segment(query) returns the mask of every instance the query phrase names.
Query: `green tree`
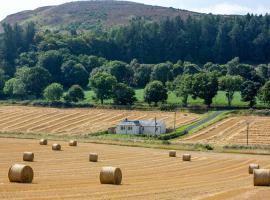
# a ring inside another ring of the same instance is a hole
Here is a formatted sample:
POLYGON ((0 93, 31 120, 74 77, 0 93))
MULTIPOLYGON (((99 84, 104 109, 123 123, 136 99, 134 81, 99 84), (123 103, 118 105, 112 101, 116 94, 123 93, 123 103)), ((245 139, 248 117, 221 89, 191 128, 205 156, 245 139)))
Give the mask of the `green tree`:
POLYGON ((59 101, 63 95, 64 89, 63 91, 63 86, 61 84, 57 83, 53 83, 49 85, 44 89, 44 93, 43 94, 46 99, 46 100, 51 101, 59 101))
POLYGON ((113 90, 113 101, 115 105, 133 105, 136 100, 135 93, 134 89, 123 83, 120 83, 116 84, 113 90))
POLYGON ((141 64, 143 65, 139 65, 141 66, 137 68, 136 69, 134 76, 134 80, 137 87, 143 87, 143 88, 145 87, 147 83, 149 83, 152 71, 152 67, 151 65, 141 64))
POLYGON ((116 78, 110 74, 109 74, 105 72, 99 72, 92 76, 91 76, 89 81, 89 85, 94 91, 96 95, 97 99, 99 99, 101 102, 102 105, 104 102, 104 100, 112 98, 113 94, 113 89, 117 82, 116 78))
POLYGON ((14 82, 18 79, 14 78, 10 78, 12 79, 7 80, 5 83, 3 90, 4 94, 10 96, 10 97, 13 96, 13 88, 14 82))
POLYGON ((85 99, 85 96, 84 91, 81 86, 78 85, 74 85, 70 87, 67 93, 64 97, 64 98, 66 101, 77 102, 81 101, 85 99))
POLYGON ((192 79, 193 79, 192 75, 191 75, 185 74, 187 75, 178 76, 175 80, 174 82, 176 95, 177 97, 181 97, 182 99, 182 103, 185 108, 188 104, 188 98, 191 93, 192 95, 191 87, 192 89, 192 79))
POLYGON ((249 102, 249 106, 250 108, 254 107, 254 106, 256 103, 256 97, 258 93, 260 86, 260 84, 256 82, 251 81, 248 81, 244 82, 241 86, 241 96, 243 101, 245 102, 249 102))
POLYGON ((162 82, 164 84, 168 81, 172 80, 172 75, 173 77, 172 73, 171 68, 172 70, 172 65, 169 63, 162 63, 155 65, 155 66, 151 74, 151 79, 152 81, 156 80, 162 82))
POLYGON ((156 107, 158 102, 162 102, 166 101, 168 97, 167 90, 163 84, 159 81, 153 81, 149 83, 148 83, 145 88, 144 93, 144 100, 149 104, 151 104, 153 101, 156 107))
POLYGON ((224 76, 219 79, 219 85, 220 89, 226 92, 226 96, 228 101, 228 105, 231 106, 232 101, 234 97, 234 95, 236 91, 240 91, 241 85, 243 81, 243 78, 240 76, 233 76, 227 75, 229 76, 224 76))
POLYGON ((193 76, 192 87, 192 92, 193 98, 197 98, 198 97, 204 100, 204 102, 209 108, 212 103, 212 100, 216 95, 218 91, 218 79, 216 74, 214 73, 198 73, 200 74, 196 74, 193 76))
POLYGON ((63 58, 59 51, 53 50, 51 50, 40 54, 38 59, 39 65, 39 67, 41 67, 48 70, 49 72, 52 76, 52 80, 56 82, 60 82, 61 76, 61 67, 63 62, 63 58))
POLYGON ((270 75, 270 70, 269 66, 266 65, 266 64, 262 64, 257 67, 257 72, 260 77, 264 79, 264 81, 267 81, 269 79, 270 75))
POLYGON ((259 99, 263 102, 268 105, 270 105, 270 81, 266 82, 264 86, 260 89, 259 94, 259 99))
POLYGON ((46 69, 39 67, 33 67, 28 70, 26 70, 30 72, 28 74, 24 74, 25 77, 20 79, 25 84, 28 94, 33 95, 37 97, 41 97, 42 93, 45 88, 51 81, 51 77, 50 73, 46 69))
POLYGON ((185 63, 184 64, 184 74, 190 74, 192 75, 200 72, 200 71, 199 67, 195 64, 194 64, 187 62, 185 63))
POLYGON ((23 83, 21 79, 14 78, 10 78, 5 84, 4 91, 4 93, 10 97, 18 98, 22 99, 27 96, 27 93, 25 84, 23 83))
POLYGON ((65 87, 69 87, 73 85, 77 84, 83 87, 86 87, 88 82, 88 76, 89 78, 88 72, 87 72, 82 64, 79 64, 72 60, 69 60, 63 64, 61 68, 62 74, 62 80, 64 84, 65 87))
POLYGON ((0 97, 2 95, 5 84, 5 75, 3 70, 1 68, 0 71, 0 97))
POLYGON ((103 67, 106 69, 107 68, 112 76, 116 77, 117 81, 123 83, 127 83, 125 84, 131 85, 133 81, 134 72, 133 71, 131 67, 126 63, 119 61, 112 61, 104 65, 103 67))

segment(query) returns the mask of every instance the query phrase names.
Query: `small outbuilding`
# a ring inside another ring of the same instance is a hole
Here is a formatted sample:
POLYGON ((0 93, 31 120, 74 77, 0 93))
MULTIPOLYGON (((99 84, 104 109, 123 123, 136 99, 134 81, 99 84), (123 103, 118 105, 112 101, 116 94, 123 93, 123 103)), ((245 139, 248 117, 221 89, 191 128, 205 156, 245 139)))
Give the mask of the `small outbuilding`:
POLYGON ((166 124, 161 120, 131 120, 125 119, 125 120, 119 123, 116 128, 116 133, 119 134, 132 134, 137 135, 141 134, 148 135, 156 135, 165 134, 166 132, 166 124))

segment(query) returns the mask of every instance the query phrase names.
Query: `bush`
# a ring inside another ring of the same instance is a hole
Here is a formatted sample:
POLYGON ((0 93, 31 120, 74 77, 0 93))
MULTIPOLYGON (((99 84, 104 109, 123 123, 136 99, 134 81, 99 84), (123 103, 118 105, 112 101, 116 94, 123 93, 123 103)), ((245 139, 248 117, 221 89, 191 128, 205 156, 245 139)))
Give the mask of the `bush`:
POLYGON ((53 83, 51 84, 45 88, 44 93, 44 97, 49 101, 59 101, 63 95, 63 86, 61 84, 55 83, 53 83))
POLYGON ((163 111, 175 111, 177 109, 177 105, 175 104, 163 104, 160 106, 160 110, 163 111))
POLYGON ((180 136, 184 136, 184 135, 188 134, 188 131, 185 130, 183 131, 170 133, 161 135, 158 136, 158 139, 163 140, 168 140, 180 137, 180 136))
POLYGON ((73 85, 68 91, 64 98, 66 100, 64 101, 71 102, 78 102, 84 100, 85 97, 83 89, 78 85, 73 85))

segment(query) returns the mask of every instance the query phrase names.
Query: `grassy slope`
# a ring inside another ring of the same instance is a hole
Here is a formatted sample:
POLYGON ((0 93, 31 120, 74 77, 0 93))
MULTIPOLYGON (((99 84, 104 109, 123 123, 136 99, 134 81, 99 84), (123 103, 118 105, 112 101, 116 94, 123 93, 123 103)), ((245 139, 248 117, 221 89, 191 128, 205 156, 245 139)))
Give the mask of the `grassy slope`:
MULTIPOLYGON (((224 91, 219 91, 217 96, 213 98, 213 106, 225 106, 229 103, 227 103, 227 99, 224 91)), ((238 92, 236 93, 235 94, 234 99, 232 103, 233 106, 247 106, 248 104, 248 103, 241 101, 241 96, 239 92, 238 92)), ((181 104, 181 99, 177 97, 176 97, 175 93, 171 92, 169 92, 168 103, 171 104, 181 104)), ((190 97, 189 100, 189 105, 201 105, 203 104, 203 100, 201 99, 195 99, 195 100, 190 97)), ((137 89, 136 92, 136 96, 138 100, 138 102, 142 103, 143 101, 143 89, 137 89)), ((89 102, 93 102, 94 92, 92 91, 87 91, 85 92, 86 96, 86 100, 85 101, 89 102)), ((109 100, 108 100, 104 102, 106 103, 110 103, 113 101, 109 100)), ((258 100, 258 106, 263 105, 258 100)))

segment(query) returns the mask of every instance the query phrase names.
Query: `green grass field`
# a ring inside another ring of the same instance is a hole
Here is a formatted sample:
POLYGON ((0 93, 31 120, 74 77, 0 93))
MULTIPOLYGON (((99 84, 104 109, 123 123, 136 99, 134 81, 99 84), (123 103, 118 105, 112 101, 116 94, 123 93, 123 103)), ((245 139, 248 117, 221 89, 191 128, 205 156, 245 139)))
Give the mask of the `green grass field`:
MULTIPOLYGON (((221 91, 219 91, 217 95, 213 98, 213 106, 227 106, 228 104, 225 92, 221 91)), ((236 92, 233 99, 232 106, 246 106, 249 104, 248 103, 241 101, 241 97, 240 92, 236 92)), ((174 92, 169 92, 168 97, 167 103, 170 104, 181 104, 181 98, 177 97, 176 96, 174 92)), ((86 100, 84 101, 89 102, 96 102, 94 99, 95 95, 93 91, 87 91, 85 92, 86 100)), ((144 91, 143 89, 137 89, 136 92, 136 97, 139 103, 144 103, 143 99, 144 91)), ((193 99, 190 97, 188 101, 189 105, 201 105, 203 104, 203 100, 198 98, 199 99, 193 99)), ((105 103, 107 104, 112 103, 112 100, 106 100, 105 103)), ((263 104, 261 102, 257 101, 257 105, 259 106, 263 106, 263 104)))

